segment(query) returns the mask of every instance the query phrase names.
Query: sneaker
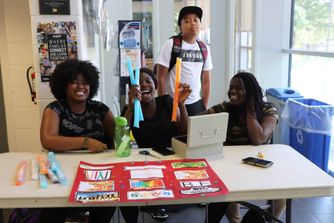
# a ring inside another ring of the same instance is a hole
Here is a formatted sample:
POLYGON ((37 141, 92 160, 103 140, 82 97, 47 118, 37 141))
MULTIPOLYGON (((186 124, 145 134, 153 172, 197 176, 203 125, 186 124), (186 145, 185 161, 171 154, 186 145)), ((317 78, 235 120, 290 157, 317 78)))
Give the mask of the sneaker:
POLYGON ((161 208, 157 209, 153 211, 150 211, 150 214, 154 219, 162 221, 167 219, 168 218, 168 214, 167 214, 165 209, 161 208))

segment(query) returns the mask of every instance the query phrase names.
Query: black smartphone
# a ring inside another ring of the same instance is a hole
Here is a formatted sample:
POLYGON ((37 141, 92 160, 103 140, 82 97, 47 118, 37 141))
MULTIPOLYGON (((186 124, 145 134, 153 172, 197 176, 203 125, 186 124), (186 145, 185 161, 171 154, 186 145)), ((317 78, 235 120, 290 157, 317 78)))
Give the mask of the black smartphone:
POLYGON ((273 166, 273 162, 268 160, 261 159, 254 157, 249 157, 242 159, 243 162, 247 164, 253 165, 266 168, 267 167, 271 166, 272 164, 273 166))
POLYGON ((162 155, 165 156, 172 155, 176 153, 171 149, 173 148, 165 147, 155 147, 151 149, 156 152, 157 152, 162 155))

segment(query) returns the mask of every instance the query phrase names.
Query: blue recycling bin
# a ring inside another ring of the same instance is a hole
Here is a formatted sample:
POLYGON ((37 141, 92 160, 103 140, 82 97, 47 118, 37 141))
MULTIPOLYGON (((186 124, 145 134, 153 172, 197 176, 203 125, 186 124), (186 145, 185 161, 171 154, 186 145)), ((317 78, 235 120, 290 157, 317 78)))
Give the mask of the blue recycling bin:
POLYGON ((334 106, 314 99, 304 98, 298 99, 289 99, 287 102, 282 115, 288 122, 290 130, 290 146, 292 147, 326 172, 328 172, 328 165, 329 153, 332 130, 332 122, 334 114, 334 106))
MULTIPOLYGON (((277 109, 278 113, 279 116, 281 116, 283 110, 285 105, 286 101, 291 98, 300 98, 304 97, 296 90, 291 88, 270 88, 266 90, 267 101, 273 103, 277 109)), ((289 127, 287 123, 282 119, 279 117, 278 124, 277 125, 273 133, 272 143, 276 144, 289 144, 289 127)))
POLYGON ((290 88, 270 88, 266 90, 266 92, 267 96, 271 96, 275 98, 282 100, 280 101, 285 101, 290 98, 301 98, 302 96, 297 90, 290 88))

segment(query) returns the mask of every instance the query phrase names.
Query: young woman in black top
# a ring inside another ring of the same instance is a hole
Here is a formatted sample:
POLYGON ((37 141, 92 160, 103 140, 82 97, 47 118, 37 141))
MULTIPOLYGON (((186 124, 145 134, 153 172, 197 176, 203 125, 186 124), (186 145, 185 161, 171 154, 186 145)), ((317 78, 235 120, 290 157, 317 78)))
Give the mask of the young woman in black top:
MULTIPOLYGON (((171 147, 171 140, 173 136, 182 135, 186 134, 187 130, 188 116, 186 108, 184 103, 191 91, 191 90, 188 84, 179 84, 179 95, 177 117, 176 122, 172 122, 173 98, 169 95, 165 95, 156 97, 157 90, 157 80, 153 71, 147 68, 140 68, 140 85, 131 85, 128 95, 129 97, 129 105, 125 107, 124 114, 130 124, 133 135, 137 143, 140 148, 160 148, 171 147), (135 98, 141 101, 140 102, 144 118, 144 120, 139 122, 139 128, 133 127, 133 111, 135 98)), ((162 220, 167 218, 168 216, 164 207, 158 206, 150 206, 145 209, 151 214, 153 218, 162 220)))
POLYGON ((128 120, 131 125, 131 128, 135 139, 139 147, 145 148, 164 147, 171 147, 171 137, 178 135, 186 134, 188 114, 184 103, 191 91, 188 84, 179 84, 179 94, 177 118, 176 122, 172 122, 173 98, 169 95, 165 95, 156 97, 157 82, 154 72, 147 68, 140 68, 140 85, 131 85, 128 95, 129 97, 129 105, 126 107, 124 115, 128 120), (139 128, 133 127, 133 113, 134 99, 137 98, 140 102, 144 118, 144 120, 139 123, 139 128))

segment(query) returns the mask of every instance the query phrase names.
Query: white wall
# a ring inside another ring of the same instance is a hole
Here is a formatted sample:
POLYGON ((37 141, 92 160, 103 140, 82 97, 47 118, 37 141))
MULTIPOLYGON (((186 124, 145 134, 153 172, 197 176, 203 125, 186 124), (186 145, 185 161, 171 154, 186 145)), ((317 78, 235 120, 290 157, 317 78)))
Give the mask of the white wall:
POLYGON ((2 0, 0 7, 0 12, 2 16, 0 29, 0 49, 1 57, 2 81, 3 82, 7 130, 9 151, 38 151, 41 147, 39 139, 39 117, 38 106, 32 103, 26 79, 26 71, 29 66, 33 65, 31 30, 29 8, 29 1, 15 0, 2 0))
POLYGON ((230 54, 229 55, 230 44, 232 40, 230 37, 229 32, 230 25, 231 23, 228 10, 230 5, 227 1, 215 0, 211 0, 211 47, 211 52, 213 65, 213 69, 211 73, 211 93, 209 102, 209 106, 211 106, 221 102, 227 97, 226 94, 229 83, 230 75, 231 77, 229 62, 231 58, 229 58, 230 54))
POLYGON ((290 17, 291 0, 258 0, 256 3, 256 31, 255 35, 256 39, 255 48, 254 68, 255 68, 254 72, 260 82, 261 86, 265 89, 275 87, 288 87, 288 54, 283 54, 281 50, 289 48, 290 17))
POLYGON ((174 18, 173 20, 174 12, 174 1, 170 1, 152 0, 153 8, 152 16, 153 22, 152 20, 153 38, 153 50, 154 60, 155 62, 157 58, 161 47, 165 41, 171 37, 174 33, 174 18))

